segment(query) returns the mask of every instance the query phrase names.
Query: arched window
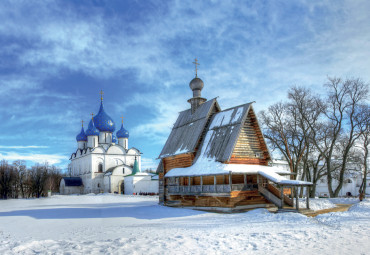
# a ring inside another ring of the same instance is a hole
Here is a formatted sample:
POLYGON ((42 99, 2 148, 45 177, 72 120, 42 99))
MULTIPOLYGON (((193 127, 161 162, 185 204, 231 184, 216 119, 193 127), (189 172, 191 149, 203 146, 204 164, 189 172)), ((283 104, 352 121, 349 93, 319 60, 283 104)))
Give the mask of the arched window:
POLYGON ((125 168, 123 168, 122 172, 124 175, 125 171, 125 168))
POLYGON ((103 167, 102 163, 99 163, 98 168, 98 172, 103 172, 103 167))

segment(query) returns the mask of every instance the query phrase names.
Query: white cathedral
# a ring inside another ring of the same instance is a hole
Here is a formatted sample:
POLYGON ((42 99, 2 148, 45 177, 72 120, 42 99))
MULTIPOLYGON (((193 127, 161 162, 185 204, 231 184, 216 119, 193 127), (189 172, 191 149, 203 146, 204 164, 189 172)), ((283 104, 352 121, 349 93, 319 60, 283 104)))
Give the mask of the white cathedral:
POLYGON ((79 193, 81 194, 105 192, 123 194, 124 190, 124 176, 133 175, 140 172, 141 164, 141 154, 139 150, 135 148, 128 148, 129 133, 123 126, 123 117, 121 128, 114 134, 115 128, 115 124, 111 117, 105 112, 103 104, 103 97, 101 97, 101 102, 98 114, 93 115, 85 132, 83 125, 81 131, 76 137, 78 149, 70 157, 71 162, 68 166, 68 171, 71 176, 62 178, 60 185, 60 194, 68 194, 79 193))

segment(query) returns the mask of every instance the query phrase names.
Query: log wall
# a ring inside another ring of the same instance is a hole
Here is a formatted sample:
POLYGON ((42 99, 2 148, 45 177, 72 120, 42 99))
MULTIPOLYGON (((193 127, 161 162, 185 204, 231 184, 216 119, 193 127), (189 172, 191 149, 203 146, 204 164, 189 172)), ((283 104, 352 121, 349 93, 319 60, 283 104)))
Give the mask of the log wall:
POLYGON ((264 140, 262 133, 258 125, 256 117, 253 111, 254 110, 250 110, 246 119, 244 123, 232 155, 228 163, 233 164, 250 164, 267 165, 270 158, 267 147, 264 140))
POLYGON ((256 191, 235 191, 231 192, 230 197, 205 196, 172 195, 168 197, 169 204, 176 202, 176 206, 180 206, 205 207, 222 207, 233 208, 237 206, 242 206, 249 205, 258 207, 259 204, 261 208, 267 204, 271 203, 258 193, 257 189, 256 191))
POLYGON ((169 157, 163 159, 163 162, 164 174, 168 173, 171 169, 176 168, 182 168, 191 166, 193 162, 194 158, 194 153, 189 153, 185 154, 181 154, 169 157))

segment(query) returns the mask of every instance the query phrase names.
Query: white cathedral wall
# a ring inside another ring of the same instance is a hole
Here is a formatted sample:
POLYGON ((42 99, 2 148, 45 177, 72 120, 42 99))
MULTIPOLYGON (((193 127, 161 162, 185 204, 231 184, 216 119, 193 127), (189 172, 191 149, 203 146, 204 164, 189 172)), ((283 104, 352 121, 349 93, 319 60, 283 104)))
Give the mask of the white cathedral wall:
POLYGON ((111 191, 110 183, 111 181, 110 175, 106 176, 108 175, 104 176, 104 192, 106 193, 110 193, 111 191))
POLYGON ((119 185, 124 178, 122 175, 111 175, 110 178, 111 179, 110 186, 110 192, 113 193, 118 193, 119 191, 119 185))
POLYGON ((99 135, 99 143, 105 143, 109 144, 112 143, 112 133, 108 132, 100 132, 99 135))
POLYGON ((100 193, 104 192, 104 173, 95 173, 95 177, 91 180, 92 189, 92 193, 100 193))

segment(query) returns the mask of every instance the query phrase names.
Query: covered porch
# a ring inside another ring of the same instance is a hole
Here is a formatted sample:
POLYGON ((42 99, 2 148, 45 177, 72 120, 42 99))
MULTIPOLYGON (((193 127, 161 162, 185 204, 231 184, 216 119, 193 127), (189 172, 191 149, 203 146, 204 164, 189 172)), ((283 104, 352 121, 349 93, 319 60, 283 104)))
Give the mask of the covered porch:
POLYGON ((186 195, 207 196, 211 196, 215 195, 220 196, 230 196, 230 193, 234 191, 245 191, 256 190, 258 189, 257 180, 257 175, 237 174, 233 174, 230 171, 228 175, 223 174, 213 175, 189 176, 176 177, 172 177, 166 178, 167 194, 170 195, 186 195))

